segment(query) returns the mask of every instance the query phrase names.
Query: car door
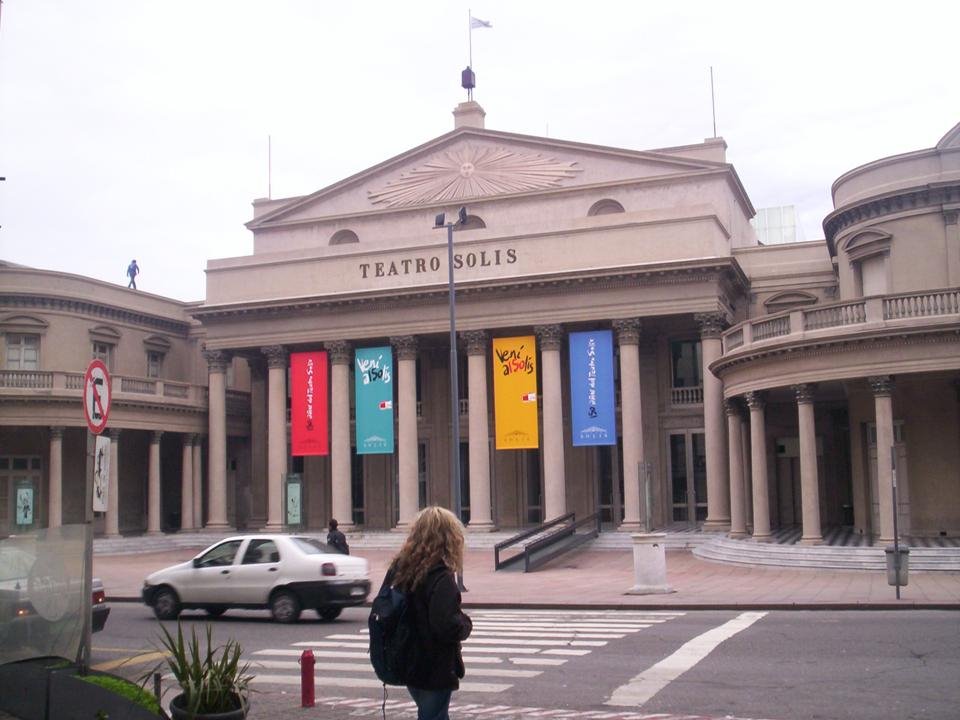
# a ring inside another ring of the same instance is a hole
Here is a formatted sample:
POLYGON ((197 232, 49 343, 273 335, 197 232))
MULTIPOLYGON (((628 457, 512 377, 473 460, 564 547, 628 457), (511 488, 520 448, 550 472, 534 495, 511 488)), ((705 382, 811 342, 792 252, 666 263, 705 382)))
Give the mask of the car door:
POLYGON ((251 538, 244 551, 240 562, 234 565, 231 572, 231 588, 234 601, 239 604, 266 604, 270 590, 276 582, 282 561, 281 549, 276 541, 270 538, 251 538))
POLYGON ((209 603, 230 604, 234 602, 232 598, 232 575, 243 539, 235 539, 225 541, 214 546, 193 561, 193 567, 186 578, 182 580, 180 591, 181 600, 186 603, 209 603))

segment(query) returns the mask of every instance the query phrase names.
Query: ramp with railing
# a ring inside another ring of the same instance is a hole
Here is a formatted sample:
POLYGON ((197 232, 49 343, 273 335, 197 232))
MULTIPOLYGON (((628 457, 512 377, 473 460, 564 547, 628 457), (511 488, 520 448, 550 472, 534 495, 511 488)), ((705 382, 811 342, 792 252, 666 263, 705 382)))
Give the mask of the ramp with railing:
POLYGON ((525 530, 494 546, 495 570, 516 567, 522 563, 524 572, 529 572, 597 537, 600 532, 600 515, 593 514, 578 521, 573 512, 548 521, 536 527, 525 530))

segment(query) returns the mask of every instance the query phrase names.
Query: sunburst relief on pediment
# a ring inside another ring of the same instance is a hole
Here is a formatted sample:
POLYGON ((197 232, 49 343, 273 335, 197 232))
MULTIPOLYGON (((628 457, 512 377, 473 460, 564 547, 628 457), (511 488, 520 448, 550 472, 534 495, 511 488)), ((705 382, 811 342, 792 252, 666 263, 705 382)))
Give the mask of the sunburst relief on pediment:
POLYGON ((557 187, 580 171, 575 162, 564 162, 535 153, 523 152, 500 146, 495 147, 467 145, 442 152, 387 184, 382 190, 369 192, 369 199, 374 204, 396 207, 451 201, 509 193, 546 189, 557 187))

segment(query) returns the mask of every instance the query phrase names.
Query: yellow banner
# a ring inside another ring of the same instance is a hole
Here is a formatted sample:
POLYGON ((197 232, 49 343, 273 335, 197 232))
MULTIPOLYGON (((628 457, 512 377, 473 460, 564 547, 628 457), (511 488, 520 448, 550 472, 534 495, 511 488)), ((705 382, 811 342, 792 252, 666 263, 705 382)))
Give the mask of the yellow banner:
POLYGON ((508 338, 494 338, 493 343, 493 360, 496 449, 525 449, 538 447, 538 416, 536 342, 534 335, 508 338))

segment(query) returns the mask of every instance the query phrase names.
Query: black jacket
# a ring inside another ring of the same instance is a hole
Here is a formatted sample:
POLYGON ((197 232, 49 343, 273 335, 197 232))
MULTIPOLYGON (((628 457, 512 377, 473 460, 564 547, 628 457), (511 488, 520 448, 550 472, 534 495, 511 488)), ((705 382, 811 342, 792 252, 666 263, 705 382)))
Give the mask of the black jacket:
POLYGON ((349 548, 344 533, 338 530, 330 530, 327 535, 327 544, 334 548, 340 553, 349 555, 349 548))
POLYGON ((437 565, 430 570, 420 585, 412 592, 412 607, 415 614, 420 650, 410 686, 426 690, 456 690, 459 686, 459 679, 464 676, 465 670, 461 652, 461 641, 469 637, 472 630, 472 620, 461 611, 461 594, 454 574, 444 565, 437 565))

